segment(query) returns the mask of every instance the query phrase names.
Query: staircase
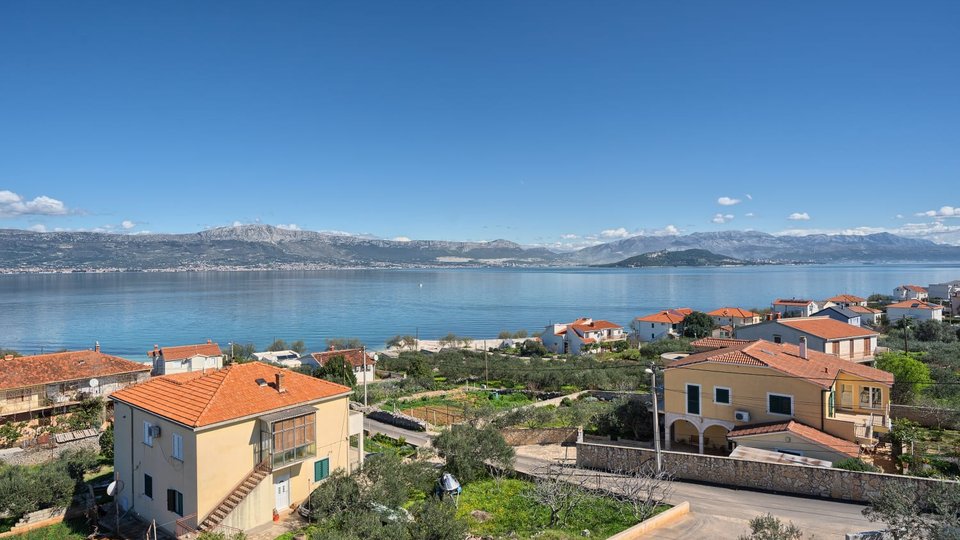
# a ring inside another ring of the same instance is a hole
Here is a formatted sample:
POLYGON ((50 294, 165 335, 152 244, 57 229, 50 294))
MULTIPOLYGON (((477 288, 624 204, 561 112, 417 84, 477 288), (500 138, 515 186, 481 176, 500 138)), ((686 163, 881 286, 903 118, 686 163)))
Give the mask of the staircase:
POLYGON ((212 531, 217 528, 228 515, 251 493, 272 470, 269 460, 264 460, 259 464, 224 497, 211 513, 207 515, 198 527, 198 531, 212 531))

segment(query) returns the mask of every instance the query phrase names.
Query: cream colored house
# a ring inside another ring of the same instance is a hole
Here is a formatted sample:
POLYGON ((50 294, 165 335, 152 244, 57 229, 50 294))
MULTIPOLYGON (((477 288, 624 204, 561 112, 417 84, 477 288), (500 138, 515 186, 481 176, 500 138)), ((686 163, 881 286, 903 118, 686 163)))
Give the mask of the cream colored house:
POLYGON ((152 374, 156 376, 215 369, 219 369, 223 367, 225 357, 218 344, 208 339, 207 343, 165 347, 154 346, 154 349, 148 352, 153 364, 152 374))
POLYGON ((112 395, 115 405, 115 468, 122 490, 117 494, 120 506, 178 536, 198 530, 228 532, 245 531, 271 521, 275 512, 284 513, 306 498, 315 486, 336 469, 349 468, 349 437, 362 431, 362 422, 352 422, 348 407, 350 388, 255 361, 212 371, 186 373, 155 378, 112 395))
POLYGON ((756 324, 761 322, 761 315, 742 308, 734 307, 724 307, 707 313, 713 320, 717 326, 729 326, 734 327, 752 324, 756 324))
POLYGON ((878 342, 879 333, 870 329, 845 323, 823 316, 779 319, 752 325, 737 327, 734 336, 739 339, 755 340, 761 339, 778 343, 788 343, 798 346, 801 338, 805 338, 810 349, 855 362, 869 362, 873 361, 878 342))
POLYGON ((682 442, 702 453, 708 450, 725 453, 737 444, 831 461, 858 455, 860 444, 875 444, 875 434, 889 429, 889 398, 894 376, 886 372, 808 349, 803 343, 799 346, 761 341, 745 342, 733 339, 728 343, 712 338, 715 349, 696 353, 673 362, 666 367, 664 375, 665 438, 667 448, 682 442))

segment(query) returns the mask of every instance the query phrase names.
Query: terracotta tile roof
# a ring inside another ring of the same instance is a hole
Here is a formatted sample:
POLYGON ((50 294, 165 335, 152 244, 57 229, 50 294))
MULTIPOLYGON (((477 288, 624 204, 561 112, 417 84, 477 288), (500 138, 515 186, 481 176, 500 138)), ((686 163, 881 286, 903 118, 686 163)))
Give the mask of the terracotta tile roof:
POLYGON ((635 319, 642 322, 657 322, 661 323, 674 324, 682 322, 686 316, 693 312, 691 308, 678 308, 676 309, 665 310, 657 313, 635 319))
POLYGON ((762 340, 757 340, 720 349, 696 353, 674 361, 667 365, 667 369, 679 368, 708 362, 746 365, 765 366, 790 376, 805 380, 824 388, 830 388, 840 372, 843 372, 887 385, 893 385, 893 375, 881 370, 808 349, 806 360, 800 357, 798 347, 790 344, 778 344, 762 340))
POLYGON ((731 439, 755 435, 774 433, 788 432, 851 457, 858 457, 860 453, 860 448, 856 443, 844 440, 793 420, 789 421, 739 426, 730 431, 726 436, 731 439))
POLYGON ((350 388, 316 378, 258 362, 230 366, 216 371, 182 373, 155 378, 113 393, 111 399, 126 403, 187 426, 196 428, 309 403, 321 399, 350 393, 350 388), (276 373, 283 373, 283 392, 278 392, 274 382, 276 373), (257 379, 264 379, 268 384, 261 387, 257 379))
POLYGON ((915 292, 927 293, 928 292, 927 288, 921 287, 922 286, 910 285, 902 285, 901 288, 915 292))
POLYGON ((741 345, 745 345, 751 342, 751 340, 744 340, 729 338, 722 338, 706 337, 694 341, 689 345, 700 351, 714 350, 741 345))
POLYGON ((223 354, 218 344, 208 341, 207 343, 201 344, 188 345, 158 348, 148 351, 148 355, 152 358, 158 356, 162 356, 165 361, 170 361, 186 359, 196 356, 217 356, 223 354))
MULTIPOLYGON (((363 351, 360 349, 345 349, 341 350, 337 350, 313 353, 310 354, 322 367, 332 358, 336 356, 343 356, 348 363, 355 367, 363 367, 363 351)), ((367 358, 366 362, 368 366, 376 363, 371 354, 367 354, 367 358)))
POLYGON ((917 300, 907 300, 888 305, 887 308, 915 309, 928 310, 941 310, 944 308, 939 305, 917 300))
POLYGON ((17 357, 10 359, 0 358, 0 389, 9 389, 82 379, 107 377, 126 373, 149 372, 150 366, 92 350, 86 350, 17 357))
POLYGON ((848 309, 854 312, 864 314, 878 314, 883 312, 877 309, 856 305, 851 305, 848 309))
POLYGON ((853 295, 847 294, 840 294, 827 299, 827 301, 838 303, 858 303, 865 302, 866 299, 853 295))
POLYGON ((807 306, 812 303, 812 300, 800 299, 777 299, 772 303, 775 305, 803 306, 807 306))
POLYGON ((608 329, 618 329, 622 328, 621 326, 606 320, 595 320, 589 323, 573 323, 569 326, 580 332, 587 332, 608 329))
POLYGON ((712 317, 723 317, 746 318, 752 318, 758 316, 756 313, 737 307, 725 307, 706 313, 712 317))
POLYGON ((878 332, 866 328, 860 327, 825 317, 806 317, 802 318, 777 319, 777 324, 784 325, 814 336, 828 340, 849 338, 879 336, 878 332))
POLYGON ((582 340, 584 344, 591 344, 596 343, 596 339, 592 338, 585 338, 582 340))

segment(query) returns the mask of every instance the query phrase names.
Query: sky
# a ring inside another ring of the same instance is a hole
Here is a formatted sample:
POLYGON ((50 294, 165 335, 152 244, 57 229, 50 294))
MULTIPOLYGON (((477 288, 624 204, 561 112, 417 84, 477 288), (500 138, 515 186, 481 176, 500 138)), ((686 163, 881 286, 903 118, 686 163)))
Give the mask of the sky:
POLYGON ((612 1, 492 1, 246 2, 0 2, 0 228, 176 233, 250 223, 401 239, 488 240, 503 238, 526 244, 569 249, 639 234, 674 234, 735 229, 783 234, 892 232, 960 245, 960 2, 612 1))

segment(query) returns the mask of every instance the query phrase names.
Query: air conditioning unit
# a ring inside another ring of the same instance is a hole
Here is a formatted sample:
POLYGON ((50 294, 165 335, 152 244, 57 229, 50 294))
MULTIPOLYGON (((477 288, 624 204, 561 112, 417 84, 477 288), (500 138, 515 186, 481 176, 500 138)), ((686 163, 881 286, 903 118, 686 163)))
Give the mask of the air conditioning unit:
POLYGON ((737 410, 739 411, 735 411, 734 416, 736 421, 745 422, 750 422, 750 413, 747 411, 737 410))
POLYGON ((161 435, 161 430, 160 426, 154 425, 150 426, 149 430, 151 438, 159 438, 161 435))

